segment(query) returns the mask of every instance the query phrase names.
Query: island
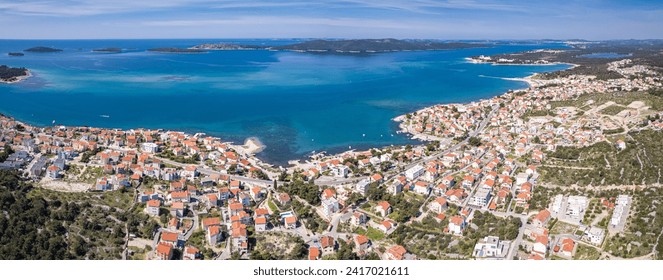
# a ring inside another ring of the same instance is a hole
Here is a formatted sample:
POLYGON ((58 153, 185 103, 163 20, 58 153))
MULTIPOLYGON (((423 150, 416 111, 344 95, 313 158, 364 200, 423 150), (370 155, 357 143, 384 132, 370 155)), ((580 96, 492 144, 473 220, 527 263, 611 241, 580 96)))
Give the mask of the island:
POLYGON ((0 65, 0 83, 15 83, 20 81, 30 76, 30 75, 29 71, 25 68, 16 68, 10 67, 6 65, 0 65))
POLYGON ((101 48, 93 49, 92 52, 109 53, 118 53, 122 52, 122 49, 120 48, 110 47, 108 48, 101 48))
POLYGON ((255 46, 249 45, 242 45, 226 43, 210 43, 206 44, 203 44, 194 46, 188 49, 201 50, 254 50, 267 49, 264 47, 255 46))
POLYGON ((24 56, 24 54, 20 52, 9 52, 8 55, 11 56, 24 56))
POLYGON ((474 43, 452 42, 441 42, 426 40, 401 40, 388 38, 386 39, 361 39, 339 40, 315 40, 280 46, 265 46, 243 45, 226 43, 206 44, 197 45, 188 49, 193 50, 264 50, 287 51, 342 54, 375 53, 389 52, 408 51, 439 50, 470 48, 486 47, 486 45, 474 43))
POLYGON ((486 45, 480 44, 456 42, 442 42, 423 40, 401 40, 388 38, 386 39, 363 39, 341 40, 316 40, 282 46, 271 47, 272 50, 287 50, 305 52, 349 53, 369 53, 386 52, 409 51, 440 50, 486 47, 486 45))
POLYGON ((26 52, 45 53, 57 52, 61 52, 64 50, 60 49, 47 47, 39 46, 38 47, 34 47, 27 49, 23 50, 26 52))
POLYGON ((147 51, 152 52, 173 53, 205 53, 205 50, 186 48, 180 48, 164 47, 162 48, 152 48, 147 50, 147 51))

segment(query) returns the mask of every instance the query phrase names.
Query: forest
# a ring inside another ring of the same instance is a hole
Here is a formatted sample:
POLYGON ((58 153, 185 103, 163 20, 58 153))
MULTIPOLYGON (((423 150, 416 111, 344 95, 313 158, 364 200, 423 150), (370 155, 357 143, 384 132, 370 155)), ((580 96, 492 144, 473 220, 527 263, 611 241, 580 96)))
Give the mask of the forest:
POLYGON ((0 65, 0 80, 10 80, 15 78, 18 77, 27 75, 27 69, 25 68, 16 68, 10 67, 6 65, 0 65))

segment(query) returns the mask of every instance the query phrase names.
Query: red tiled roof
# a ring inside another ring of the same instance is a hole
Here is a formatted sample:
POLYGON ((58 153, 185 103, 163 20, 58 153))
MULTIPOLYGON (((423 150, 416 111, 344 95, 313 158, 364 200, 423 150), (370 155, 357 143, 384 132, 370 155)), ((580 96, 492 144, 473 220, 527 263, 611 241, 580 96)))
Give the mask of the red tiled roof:
POLYGON ((177 242, 178 240, 178 233, 174 232, 163 231, 161 234, 161 240, 171 242, 177 242))

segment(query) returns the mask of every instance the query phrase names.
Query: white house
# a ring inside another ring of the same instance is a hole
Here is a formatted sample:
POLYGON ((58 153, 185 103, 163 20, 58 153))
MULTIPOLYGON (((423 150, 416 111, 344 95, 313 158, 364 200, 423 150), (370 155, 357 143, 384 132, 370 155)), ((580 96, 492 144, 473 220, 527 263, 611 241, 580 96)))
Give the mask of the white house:
POLYGON ((603 242, 605 235, 605 233, 603 229, 598 227, 590 227, 586 232, 589 242, 595 245, 600 246, 603 242))
POLYGON ((421 165, 416 165, 405 171, 405 175, 408 180, 414 180, 425 173, 425 168, 421 165))
POLYGON ((321 201, 323 202, 322 203, 322 211, 327 217, 331 217, 331 215, 339 211, 339 204, 336 198, 332 197, 321 201))
POLYGON ((482 188, 478 188, 478 189, 472 198, 471 202, 469 203, 471 204, 478 207, 485 207, 488 203, 490 201, 491 195, 491 191, 490 189, 482 188))
POLYGON ((389 185, 388 191, 393 194, 397 194, 403 191, 403 184, 398 180, 394 180, 391 185, 389 185))
POLYGON ((267 221, 265 217, 259 217, 255 218, 255 230, 258 232, 266 231, 267 227, 267 221))
POLYGON ((506 249, 504 243, 500 241, 499 237, 493 236, 488 236, 478 241, 473 250, 472 257, 479 259, 494 258, 505 257, 508 247, 506 249))
POLYGON ((142 143, 141 145, 141 149, 143 152, 152 153, 158 153, 159 151, 159 146, 155 143, 151 143, 151 142, 149 143, 142 143))
POLYGON ((145 209, 145 210, 148 215, 155 216, 159 216, 159 212, 161 204, 161 201, 159 200, 154 199, 152 200, 147 201, 147 205, 145 209))
POLYGON ((222 234, 219 226, 211 226, 207 228, 206 237, 206 238, 208 242, 211 246, 215 246, 222 238, 222 234))
POLYGON ((388 201, 380 201, 375 208, 375 211, 379 213, 382 217, 384 217, 391 213, 392 209, 388 201))
POLYGON ((335 177, 339 177, 343 178, 347 177, 349 172, 349 168, 347 166, 341 165, 342 166, 337 166, 332 169, 335 177))
POLYGON ((369 179, 362 179, 356 184, 355 188, 357 191, 358 192, 363 195, 367 195, 366 194, 369 188, 370 183, 369 179))
POLYGON ((420 194, 427 195, 429 194, 430 187, 430 183, 429 183, 422 181, 418 181, 414 184, 413 191, 420 194))
POLYGON ((446 210, 446 209, 448 206, 448 204, 446 198, 442 197, 437 197, 429 206, 429 207, 431 210, 432 211, 439 214, 446 210))
POLYGON ((456 215, 456 216, 451 217, 449 221, 448 228, 449 233, 451 233, 455 235, 462 235, 463 231, 465 227, 465 219, 461 216, 456 215))

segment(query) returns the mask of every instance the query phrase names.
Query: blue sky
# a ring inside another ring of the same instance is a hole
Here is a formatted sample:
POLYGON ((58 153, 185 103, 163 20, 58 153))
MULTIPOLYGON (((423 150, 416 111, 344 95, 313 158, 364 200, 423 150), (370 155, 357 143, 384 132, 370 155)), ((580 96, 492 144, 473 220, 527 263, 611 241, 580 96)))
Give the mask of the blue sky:
POLYGON ((563 39, 572 38, 595 39, 663 38, 663 1, 569 0, 540 1, 454 0, 445 1, 427 0, 412 0, 408 1, 386 0, 309 1, 245 0, 212 1, 202 0, 0 0, 0 39, 153 38, 294 38, 328 37, 343 38, 385 38, 488 39, 531 39, 548 38, 563 39))

